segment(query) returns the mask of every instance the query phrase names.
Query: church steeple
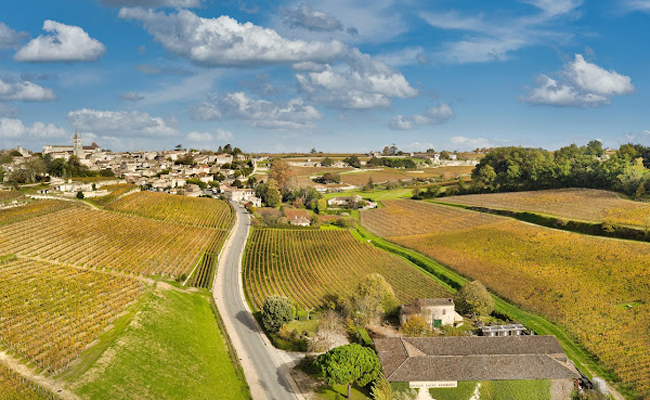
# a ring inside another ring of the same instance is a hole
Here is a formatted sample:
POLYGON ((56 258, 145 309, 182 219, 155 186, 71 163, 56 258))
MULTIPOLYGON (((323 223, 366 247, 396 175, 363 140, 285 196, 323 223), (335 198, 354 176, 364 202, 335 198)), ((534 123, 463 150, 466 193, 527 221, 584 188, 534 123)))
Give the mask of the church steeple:
POLYGON ((75 129, 75 134, 73 138, 73 146, 74 154, 77 158, 82 159, 86 158, 85 157, 85 153, 84 152, 82 143, 81 138, 79 134, 78 129, 75 129))

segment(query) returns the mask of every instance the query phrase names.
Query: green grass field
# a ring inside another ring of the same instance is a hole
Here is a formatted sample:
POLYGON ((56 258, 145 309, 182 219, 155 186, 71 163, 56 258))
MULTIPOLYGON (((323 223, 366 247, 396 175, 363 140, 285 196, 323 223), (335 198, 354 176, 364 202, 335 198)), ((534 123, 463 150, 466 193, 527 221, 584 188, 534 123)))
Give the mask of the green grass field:
POLYGON ((358 195, 366 199, 369 199, 373 201, 377 201, 394 199, 403 198, 411 198, 414 189, 399 188, 401 189, 389 190, 377 190, 366 192, 358 190, 341 192, 337 193, 328 193, 323 196, 327 199, 330 199, 336 197, 346 197, 354 195, 358 195))
POLYGON ((229 400, 250 399, 250 395, 241 377, 233 365, 224 337, 217 324, 210 300, 203 292, 183 292, 173 289, 158 289, 149 302, 139 311, 124 333, 85 374, 70 384, 73 390, 83 398, 102 400, 106 399, 153 400, 220 399, 229 400))
POLYGON ((478 391, 482 400, 551 400, 550 387, 550 381, 546 380, 520 380, 518 381, 500 381, 478 382, 464 381, 466 382, 458 382, 458 387, 453 389, 449 388, 435 389, 429 389, 431 397, 437 400, 469 400, 474 394, 479 383, 478 391))

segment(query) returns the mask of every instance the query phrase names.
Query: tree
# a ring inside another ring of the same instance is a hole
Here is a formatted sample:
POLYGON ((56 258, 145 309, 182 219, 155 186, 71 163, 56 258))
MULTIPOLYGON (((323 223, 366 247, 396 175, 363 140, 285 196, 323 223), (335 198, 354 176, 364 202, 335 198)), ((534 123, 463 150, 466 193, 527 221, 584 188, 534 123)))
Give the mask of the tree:
POLYGON ((289 298, 275 295, 272 295, 265 298, 262 310, 262 324, 265 330, 271 333, 277 333, 284 324, 293 320, 294 310, 293 304, 289 298))
POLYGON ((640 183, 635 193, 635 199, 638 200, 642 199, 645 196, 646 192, 645 184, 644 183, 640 183))
POLYGON ((364 325, 372 320, 380 317, 386 314, 390 314, 396 311, 398 303, 392 287, 380 273, 372 273, 363 278, 357 285, 355 292, 349 299, 349 303, 347 307, 357 323, 364 325))
POLYGON ((180 151, 182 148, 182 144, 178 144, 175 146, 175 150, 177 151, 180 151))
POLYGON ((478 281, 472 281, 461 288, 456 295, 456 306, 461 313, 471 313, 474 317, 482 315, 487 315, 494 311, 494 300, 482 283, 478 281))
POLYGON ((267 182, 261 183, 257 185, 256 190, 256 196, 261 198, 266 205, 270 207, 276 207, 281 204, 282 197, 280 192, 278 189, 276 180, 270 179, 267 182))
POLYGON ((331 350, 319 356, 316 360, 315 365, 320 368, 329 385, 347 385, 347 398, 350 398, 352 384, 356 384, 364 387, 380 375, 381 366, 376 354, 372 349, 356 344, 348 344, 331 350))
POLYGON ((382 155, 386 156, 390 155, 390 150, 389 146, 385 146, 382 151, 382 155))
POLYGON ((598 140, 593 140, 589 142, 588 143, 586 149, 586 154, 599 157, 603 155, 604 154, 604 150, 602 146, 602 143, 598 140))
POLYGON ((317 152, 316 148, 312 148, 310 152, 312 154, 316 154, 317 152))
POLYGON ((296 186, 297 178, 295 172, 291 168, 287 161, 280 158, 276 158, 271 161, 271 165, 268 177, 276 182, 279 190, 284 195, 290 191, 296 186))
POLYGON ((354 168, 361 168, 361 165, 359 160, 357 156, 353 155, 353 156, 346 157, 343 161, 345 163, 354 168))
POLYGON ((428 148, 426 151, 427 154, 433 154, 435 153, 435 149, 433 148, 428 148))
POLYGON ((85 197, 82 191, 78 191, 76 195, 77 199, 80 199, 81 200, 85 198, 85 197))
POLYGON ((321 166, 325 167, 329 167, 333 165, 334 163, 334 161, 328 157, 325 157, 321 162, 321 166))

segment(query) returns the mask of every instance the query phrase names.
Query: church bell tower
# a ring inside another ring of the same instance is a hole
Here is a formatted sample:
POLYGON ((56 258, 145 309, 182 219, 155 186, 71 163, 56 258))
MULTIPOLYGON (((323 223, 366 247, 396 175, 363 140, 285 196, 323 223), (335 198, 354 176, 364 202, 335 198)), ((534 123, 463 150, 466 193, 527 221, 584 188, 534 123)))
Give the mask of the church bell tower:
POLYGON ((85 158, 85 154, 83 148, 80 135, 79 134, 77 129, 76 128, 75 133, 75 134, 73 138, 73 147, 74 155, 79 159, 83 159, 85 158))

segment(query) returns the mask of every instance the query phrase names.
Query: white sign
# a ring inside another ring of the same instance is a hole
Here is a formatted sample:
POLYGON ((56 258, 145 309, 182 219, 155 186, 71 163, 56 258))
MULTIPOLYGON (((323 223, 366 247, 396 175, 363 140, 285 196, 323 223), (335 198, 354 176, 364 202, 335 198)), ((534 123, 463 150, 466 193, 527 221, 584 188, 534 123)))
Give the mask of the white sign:
POLYGON ((412 389, 416 389, 423 388, 427 389, 432 388, 457 388, 457 381, 432 381, 430 382, 410 382, 408 386, 412 389))

